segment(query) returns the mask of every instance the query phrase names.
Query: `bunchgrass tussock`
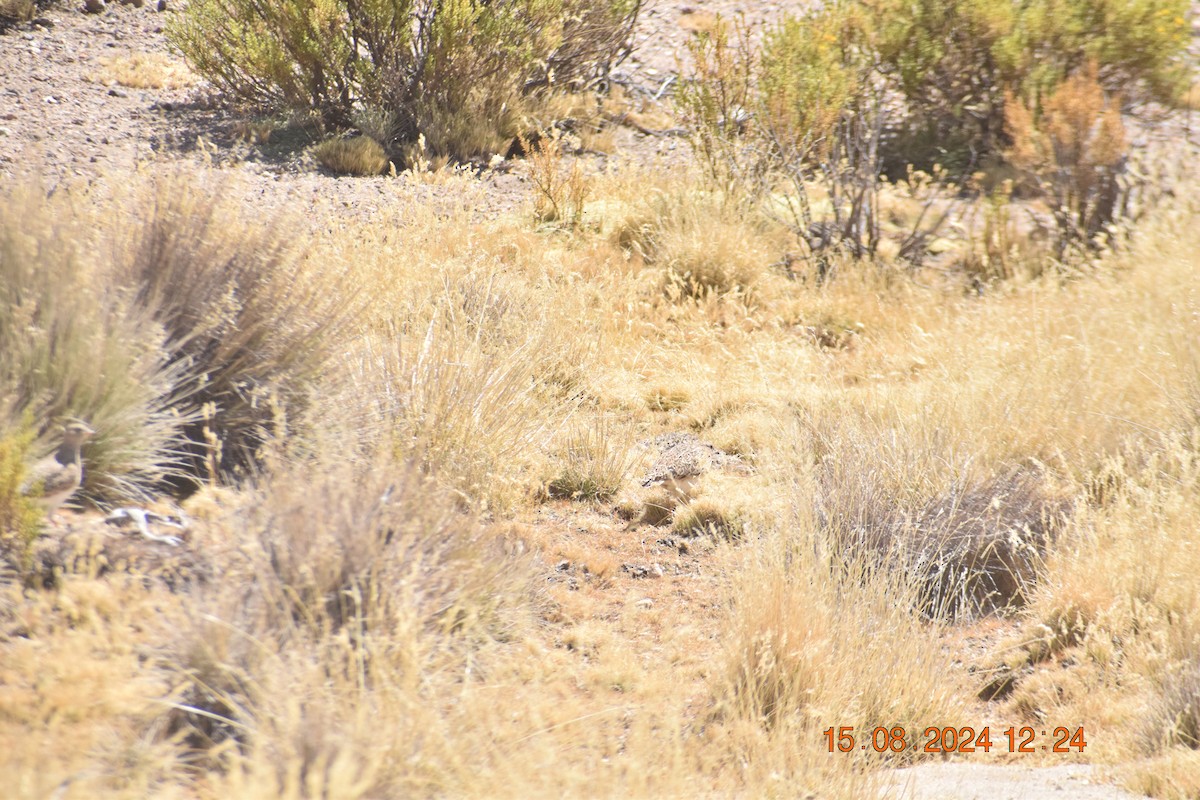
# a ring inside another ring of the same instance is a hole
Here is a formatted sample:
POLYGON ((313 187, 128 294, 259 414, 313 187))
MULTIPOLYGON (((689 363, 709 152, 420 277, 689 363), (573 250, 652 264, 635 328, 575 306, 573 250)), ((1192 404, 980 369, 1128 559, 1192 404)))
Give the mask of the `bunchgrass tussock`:
POLYGON ((168 357, 163 327, 132 299, 127 287, 114 278, 111 263, 102 255, 109 242, 96 240, 95 233, 111 229, 94 223, 100 211, 93 200, 64 193, 50 199, 30 182, 0 196, 0 350, 0 420, 11 425, 27 414, 40 438, 33 448, 39 456, 57 442, 63 419, 84 418, 99 434, 88 444, 84 494, 111 499, 142 496, 148 489, 178 472, 182 428, 189 419, 188 409, 172 409, 169 399, 192 378, 191 365, 168 357))
POLYGON ((701 498, 677 510, 674 516, 671 528, 672 532, 685 537, 707 536, 717 540, 736 540, 743 537, 745 524, 736 510, 732 510, 724 503, 711 499, 701 498))
POLYGON ((624 485, 631 466, 630 443, 612 423, 573 429, 566 437, 554 462, 561 464, 561 472, 549 482, 547 489, 550 496, 585 501, 605 501, 616 495, 624 485))
POLYGON ((357 295, 344 270, 315 264, 306 258, 304 236, 296 221, 281 217, 267 222, 247 220, 222 196, 229 190, 218 181, 199 182, 180 173, 166 174, 141 189, 147 196, 114 255, 121 281, 134 288, 133 303, 165 331, 163 350, 170 365, 185 365, 194 379, 177 386, 165 399, 175 410, 190 412, 193 421, 185 426, 192 472, 205 475, 211 466, 227 472, 247 471, 264 436, 302 415, 311 398, 315 381, 342 342, 356 309, 357 295))
POLYGON ((346 138, 331 138, 315 146, 311 152, 319 164, 336 175, 375 176, 384 172, 389 162, 383 147, 373 138, 363 135, 346 138))
MULTIPOLYGON (((428 693, 419 675, 463 668, 481 648, 524 634, 535 602, 525 562, 507 555, 473 517, 462 514, 454 497, 416 466, 385 457, 356 465, 334 449, 309 461, 293 461, 266 472, 226 522, 241 529, 229 532, 240 544, 220 554, 227 587, 200 593, 168 646, 166 665, 181 683, 180 698, 166 714, 167 729, 215 764, 309 769, 333 756, 349 759, 371 785, 386 786, 393 780, 418 780, 422 771, 398 759, 387 768, 367 749, 354 756, 349 744, 362 741, 370 726, 338 697, 372 705, 390 724, 400 724, 428 693), (287 698, 298 694, 306 699, 300 715, 287 698)), ((409 744, 390 736, 386 752, 398 753, 409 744)), ((421 721, 411 718, 402 725, 414 734, 421 721)))

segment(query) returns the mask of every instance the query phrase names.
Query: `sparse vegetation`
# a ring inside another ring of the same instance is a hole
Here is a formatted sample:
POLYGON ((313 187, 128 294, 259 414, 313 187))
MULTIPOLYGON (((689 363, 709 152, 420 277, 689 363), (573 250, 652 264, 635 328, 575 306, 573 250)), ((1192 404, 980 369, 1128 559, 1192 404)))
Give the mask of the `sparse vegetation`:
POLYGON ((1191 82, 1187 57, 1189 1, 1162 3, 1086 0, 1062 3, 1032 2, 1019 8, 986 0, 972 2, 849 0, 783 19, 757 33, 740 21, 718 20, 689 44, 691 71, 679 97, 698 159, 714 189, 728 202, 785 220, 822 276, 828 272, 830 248, 876 259, 886 251, 918 265, 948 218, 947 208, 960 183, 978 169, 1003 170, 1005 157, 1035 178, 1033 185, 1047 193, 1059 232, 1058 259, 1073 249, 1093 250, 1098 235, 1127 213, 1121 182, 1128 154, 1121 113, 1147 118, 1148 103, 1182 104, 1191 82), (927 188, 923 212, 909 228, 885 231, 881 211, 895 191, 882 175, 898 178, 915 165, 939 179, 927 188))
MULTIPOLYGON (((289 170, 242 178, 188 153, 185 169, 104 170, 95 181, 15 181, 0 193, 0 768, 6 798, 63 797, 880 797, 877 770, 933 760, 919 747, 928 726, 990 728, 994 760, 1009 725, 1083 728, 1088 745, 1068 759, 1114 767, 1128 786, 1165 798, 1197 795, 1200 745, 1200 231, 1194 143, 1166 141, 1157 204, 1135 191, 1132 170, 1149 103, 1177 102, 1185 6, 1136 0, 837 2, 757 28, 689 9, 691 71, 671 107, 636 87, 578 104, 560 128, 526 112, 554 88, 593 84, 627 49, 637 3, 442 2, 371 4, 192 0, 172 35, 202 75, 239 99, 325 116, 291 153, 341 174, 382 175, 390 158, 410 171, 385 182, 313 175, 264 201, 289 170), (67 417, 85 418, 99 433, 85 451, 85 503, 138 504, 183 528, 115 528, 92 509, 45 522, 19 490, 27 467, 67 417), (688 125, 693 151, 645 131, 636 158, 594 163, 573 138, 620 103, 688 125), (516 132, 525 165, 439 169, 448 159, 493 152, 516 132), (962 162, 954 170, 913 168, 932 150, 962 162), (875 753, 876 733, 900 730, 908 745, 875 753), (842 726, 868 748, 833 752, 842 726)), ((278 116, 224 130, 260 144, 310 123, 278 116)))
POLYGON ((529 176, 538 192, 535 201, 535 214, 539 220, 547 222, 560 222, 571 226, 578 225, 581 221, 591 182, 578 161, 567 166, 563 162, 563 134, 556 130, 547 135, 539 135, 536 140, 523 136, 519 138, 522 148, 526 152, 530 167, 529 176))

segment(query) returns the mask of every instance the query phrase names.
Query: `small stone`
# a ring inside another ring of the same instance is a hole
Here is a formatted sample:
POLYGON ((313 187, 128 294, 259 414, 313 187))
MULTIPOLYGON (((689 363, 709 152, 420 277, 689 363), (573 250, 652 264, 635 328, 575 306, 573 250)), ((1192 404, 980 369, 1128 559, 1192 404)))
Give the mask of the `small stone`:
POLYGON ((84 9, 86 13, 95 14, 103 12, 106 7, 104 0, 85 0, 84 9))
POLYGON ((156 8, 159 13, 167 11, 168 5, 167 0, 158 0, 156 8))

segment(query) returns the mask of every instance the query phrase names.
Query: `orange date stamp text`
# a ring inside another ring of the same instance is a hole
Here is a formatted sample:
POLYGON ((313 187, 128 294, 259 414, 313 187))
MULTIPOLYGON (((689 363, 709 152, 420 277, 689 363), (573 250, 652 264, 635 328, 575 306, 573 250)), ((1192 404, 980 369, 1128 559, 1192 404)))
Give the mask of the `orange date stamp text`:
POLYGON ((999 752, 1020 753, 1053 752, 1058 753, 1083 752, 1086 742, 1083 726, 1072 729, 1062 726, 1053 728, 1007 727, 993 738, 991 728, 927 726, 920 736, 913 735, 904 726, 878 726, 872 729, 857 729, 852 726, 828 727, 823 733, 829 752, 873 751, 877 753, 915 751, 930 753, 959 753, 990 752, 994 746, 999 752))

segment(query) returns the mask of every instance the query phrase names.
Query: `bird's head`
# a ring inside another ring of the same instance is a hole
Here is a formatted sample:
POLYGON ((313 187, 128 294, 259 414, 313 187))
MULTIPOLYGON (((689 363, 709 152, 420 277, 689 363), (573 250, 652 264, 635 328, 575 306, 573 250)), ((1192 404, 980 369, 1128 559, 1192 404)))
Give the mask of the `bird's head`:
POLYGON ((64 442, 76 446, 82 445, 86 441, 95 434, 95 431, 87 425, 81 422, 69 423, 64 428, 64 442))

